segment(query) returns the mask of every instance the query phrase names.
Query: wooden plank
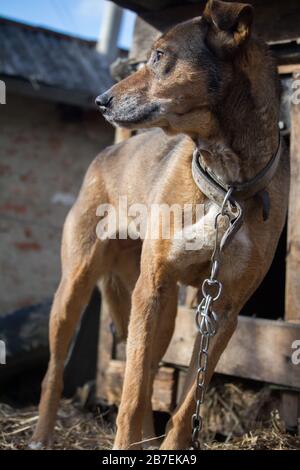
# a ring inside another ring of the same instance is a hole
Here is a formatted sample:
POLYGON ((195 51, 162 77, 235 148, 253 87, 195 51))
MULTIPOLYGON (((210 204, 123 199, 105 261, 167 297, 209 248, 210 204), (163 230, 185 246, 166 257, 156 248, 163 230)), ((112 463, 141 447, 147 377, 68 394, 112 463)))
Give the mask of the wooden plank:
MULTIPOLYGON (((244 3, 251 3, 255 9, 255 24, 258 20, 258 29, 260 33, 273 37, 280 37, 294 34, 300 31, 297 27, 297 18, 299 22, 299 4, 298 0, 245 0, 244 3)), ((174 1, 170 0, 114 0, 114 2, 126 8, 131 9, 141 15, 148 16, 158 16, 166 20, 175 11, 181 9, 183 17, 178 16, 177 21, 183 21, 185 18, 184 14, 186 9, 191 9, 194 16, 199 16, 207 0, 174 1)))
MULTIPOLYGON (((177 386, 178 372, 174 368, 166 367, 160 367, 154 382, 154 391, 152 401, 153 410, 158 411, 170 412, 175 408, 176 404, 177 386)), ((114 404, 118 406, 120 402, 125 369, 125 362, 118 360, 111 360, 109 363, 106 375, 105 389, 105 394, 108 404, 114 404)))
MULTIPOLYGON (((271 2, 268 0, 249 0, 248 3, 253 3, 255 14, 254 28, 256 33, 266 41, 273 44, 296 40, 300 38, 300 4, 299 0, 290 0, 271 2)), ((149 49, 156 37, 167 29, 180 22, 201 15, 206 1, 200 0, 196 3, 185 3, 165 9, 162 11, 142 12, 136 23, 133 45, 130 56, 138 61, 145 60, 149 49)))
POLYGON ((176 400, 177 404, 181 402, 181 399, 183 392, 186 380, 187 373, 187 369, 185 369, 181 368, 183 369, 178 369, 178 380, 177 391, 177 395, 176 400))
POLYGON ((154 381, 154 390, 152 400, 152 404, 153 410, 158 411, 162 411, 169 412, 173 411, 176 405, 178 376, 178 371, 172 367, 167 367, 164 366, 160 367, 157 375, 154 381))
POLYGON ((278 70, 279 74, 283 75, 287 74, 290 75, 294 73, 300 73, 300 64, 286 64, 284 65, 280 65, 278 66, 278 70))
POLYGON ((229 346, 225 351, 217 367, 217 372, 272 383, 279 384, 291 387, 300 388, 300 368, 292 363, 291 356, 293 351, 291 346, 294 340, 300 337, 300 326, 287 323, 283 321, 274 321, 241 317, 239 320, 239 326, 237 331, 230 342, 229 346))
MULTIPOLYGON (((257 34, 265 40, 272 43, 281 42, 289 40, 295 40, 300 37, 300 4, 299 0, 272 1, 268 0, 249 0, 244 3, 251 3, 254 7, 254 29, 257 34)), ((158 12, 142 13, 142 17, 148 22, 160 31, 162 31, 176 23, 193 17, 201 15, 206 1, 200 0, 196 3, 186 4, 186 2, 182 2, 182 5, 171 7, 166 9, 162 12, 158 12)))
POLYGON ((288 223, 288 237, 287 260, 286 283, 286 320, 296 322, 300 322, 300 237, 300 187, 299 183, 300 179, 300 104, 291 104, 291 174, 290 193, 288 223))
POLYGON ((125 362, 117 360, 110 360, 108 364, 106 373, 105 382, 104 387, 105 385, 105 394, 107 402, 111 405, 113 404, 119 406, 121 399, 122 386, 124 377, 125 367, 125 362))
POLYGON ((254 15, 255 13, 254 25, 256 33, 265 40, 272 43, 281 42, 289 40, 297 40, 300 36, 300 4, 299 0, 279 0, 275 2, 268 0, 250 0, 250 2, 254 7, 254 15))
POLYGON ((195 311, 191 309, 184 306, 179 306, 178 311, 174 334, 170 345, 163 359, 164 362, 172 364, 179 366, 188 366, 191 356, 195 339, 197 334, 196 330, 195 321, 195 311))
MULTIPOLYGON (((281 321, 274 321, 244 317, 239 317, 238 328, 221 358, 216 370, 220 373, 298 388, 300 388, 300 366, 293 365, 291 359, 293 341, 300 338, 300 325, 281 321)), ((164 358, 165 363, 181 366, 188 366, 192 352, 196 331, 194 320, 194 311, 180 306, 178 313, 174 335, 171 343, 164 358)))

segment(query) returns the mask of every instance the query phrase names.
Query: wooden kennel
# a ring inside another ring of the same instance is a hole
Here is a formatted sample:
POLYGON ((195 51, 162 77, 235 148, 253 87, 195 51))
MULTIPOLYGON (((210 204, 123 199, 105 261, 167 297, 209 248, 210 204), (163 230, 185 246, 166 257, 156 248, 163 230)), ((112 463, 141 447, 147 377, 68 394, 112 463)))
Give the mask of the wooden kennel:
MULTIPOLYGON (((300 338, 300 105, 290 103, 288 98, 298 74, 300 80, 300 0, 249 0, 255 7, 256 17, 255 26, 257 31, 270 45, 277 56, 284 87, 288 87, 283 104, 283 130, 290 145, 291 163, 291 177, 290 198, 286 237, 283 241, 284 245, 283 265, 273 268, 274 279, 279 278, 282 284, 281 295, 285 289, 284 307, 280 314, 275 303, 272 307, 274 311, 265 318, 258 318, 254 316, 240 316, 237 330, 221 358, 216 370, 218 373, 275 384, 281 388, 282 403, 281 412, 288 428, 300 428, 300 366, 292 363, 292 343, 300 338)), ((120 79, 127 75, 146 59, 148 49, 156 36, 171 25, 200 14, 206 1, 137 0, 133 1, 120 0, 114 2, 138 12, 135 28, 133 45, 128 60, 116 62, 112 68, 115 78, 120 79)), ((185 371, 189 363, 196 331, 194 322, 195 312, 195 293, 188 288, 181 292, 178 308, 178 314, 174 336, 156 378, 153 404, 154 410, 171 411, 175 406, 181 389, 185 371)), ((116 345, 109 315, 103 314, 101 320, 100 342, 97 381, 97 396, 111 404, 119 404, 124 370, 125 345, 116 345)), ((119 140, 129 137, 128 131, 120 129, 115 137, 119 140)), ((270 288, 263 296, 275 296, 270 288)))

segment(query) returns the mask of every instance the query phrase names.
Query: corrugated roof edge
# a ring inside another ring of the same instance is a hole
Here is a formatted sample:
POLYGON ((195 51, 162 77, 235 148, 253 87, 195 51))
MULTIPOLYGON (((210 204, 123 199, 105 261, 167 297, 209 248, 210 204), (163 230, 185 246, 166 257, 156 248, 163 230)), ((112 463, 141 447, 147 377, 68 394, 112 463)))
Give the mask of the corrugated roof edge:
POLYGON ((7 83, 7 93, 11 92, 65 102, 86 107, 92 107, 92 98, 107 90, 113 83, 106 57, 95 49, 96 42, 69 35, 42 27, 32 25, 5 18, 0 17, 0 34, 2 30, 3 50, 0 60, 0 77, 7 83), (47 59, 45 62, 45 54, 42 54, 43 50, 47 51, 47 59), (31 60, 34 53, 35 61, 31 60))
POLYGON ((96 41, 90 40, 73 35, 68 34, 55 30, 38 25, 35 25, 24 22, 21 22, 10 18, 4 17, 0 15, 0 24, 3 23, 9 24, 13 26, 19 27, 25 29, 29 31, 45 33, 57 38, 58 39, 74 41, 78 41, 82 45, 90 46, 92 48, 96 46, 96 41))

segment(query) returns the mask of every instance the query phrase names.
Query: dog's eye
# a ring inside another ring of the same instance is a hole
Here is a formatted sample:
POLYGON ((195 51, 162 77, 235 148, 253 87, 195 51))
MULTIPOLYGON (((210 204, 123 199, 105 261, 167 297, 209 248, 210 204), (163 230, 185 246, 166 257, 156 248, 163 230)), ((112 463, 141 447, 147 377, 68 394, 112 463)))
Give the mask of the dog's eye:
POLYGON ((157 50, 154 52, 154 56, 153 61, 155 63, 159 62, 163 55, 164 55, 163 51, 159 50, 157 50))

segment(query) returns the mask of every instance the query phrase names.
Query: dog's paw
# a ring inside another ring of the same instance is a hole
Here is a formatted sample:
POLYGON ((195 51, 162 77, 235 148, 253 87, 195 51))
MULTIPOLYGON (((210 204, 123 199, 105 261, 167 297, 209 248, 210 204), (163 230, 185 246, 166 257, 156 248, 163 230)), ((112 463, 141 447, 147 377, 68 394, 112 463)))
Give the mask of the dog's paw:
POLYGON ((45 449, 45 445, 41 442, 38 442, 32 441, 28 444, 28 449, 31 450, 41 450, 45 449))
POLYGON ((42 439, 36 438, 33 437, 32 439, 27 446, 28 450, 48 450, 52 449, 53 442, 51 438, 42 439))

